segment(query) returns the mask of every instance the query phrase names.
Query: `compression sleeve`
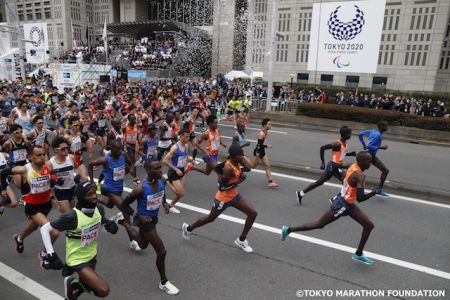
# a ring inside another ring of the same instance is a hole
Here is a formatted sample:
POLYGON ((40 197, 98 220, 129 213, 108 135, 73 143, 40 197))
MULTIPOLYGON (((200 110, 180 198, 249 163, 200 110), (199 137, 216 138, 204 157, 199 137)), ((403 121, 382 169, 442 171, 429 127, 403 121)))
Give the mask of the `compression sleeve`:
POLYGON ((129 215, 133 215, 134 213, 134 211, 130 206, 131 203, 134 202, 135 198, 131 197, 131 194, 130 194, 123 200, 122 204, 122 208, 125 213, 129 215))
POLYGON ((54 251, 51 240, 50 232, 54 229, 51 225, 50 222, 49 222, 40 227, 40 231, 41 235, 46 251, 47 254, 53 254, 54 252, 54 251))
POLYGON ((377 192, 373 191, 369 193, 365 194, 364 192, 364 188, 357 188, 357 200, 358 202, 362 202, 367 200, 374 196, 376 193, 377 192))
POLYGON ((362 131, 361 131, 358 133, 358 137, 360 141, 365 148, 366 145, 364 140, 364 136, 365 136, 370 134, 370 130, 364 130, 362 131))

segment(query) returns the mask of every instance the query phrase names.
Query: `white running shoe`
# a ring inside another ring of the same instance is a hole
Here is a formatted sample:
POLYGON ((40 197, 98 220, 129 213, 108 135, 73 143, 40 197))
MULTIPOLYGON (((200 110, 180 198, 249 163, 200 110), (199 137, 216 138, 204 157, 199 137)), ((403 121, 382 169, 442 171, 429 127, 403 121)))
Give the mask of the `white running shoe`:
POLYGON ((141 251, 141 248, 139 246, 137 241, 133 240, 129 243, 130 249, 132 249, 138 252, 139 251, 141 251))
POLYGON ((178 209, 174 207, 170 207, 169 210, 170 213, 179 214, 180 214, 180 210, 178 210, 178 209))
POLYGON ((183 223, 182 228, 182 237, 186 240, 190 240, 190 233, 192 233, 188 231, 189 224, 185 223, 183 223))
POLYGON ((163 179, 167 181, 168 179, 168 175, 167 174, 163 174, 162 177, 163 179))
POLYGON ((243 250, 248 253, 254 252, 253 251, 253 250, 249 245, 248 241, 246 238, 244 241, 240 241, 239 238, 237 238, 234 243, 238 246, 243 250))
POLYGON ((174 286, 170 281, 167 281, 166 284, 163 285, 160 281, 159 286, 159 288, 165 292, 169 295, 177 295, 179 293, 179 289, 174 286))

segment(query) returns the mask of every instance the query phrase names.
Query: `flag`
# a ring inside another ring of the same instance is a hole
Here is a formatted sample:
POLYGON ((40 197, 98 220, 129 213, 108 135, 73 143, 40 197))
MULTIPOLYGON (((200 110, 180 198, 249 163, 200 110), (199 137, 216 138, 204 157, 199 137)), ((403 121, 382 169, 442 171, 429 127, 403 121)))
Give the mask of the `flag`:
POLYGON ((77 46, 75 33, 72 21, 71 19, 71 23, 72 37, 72 48, 76 48, 77 46))

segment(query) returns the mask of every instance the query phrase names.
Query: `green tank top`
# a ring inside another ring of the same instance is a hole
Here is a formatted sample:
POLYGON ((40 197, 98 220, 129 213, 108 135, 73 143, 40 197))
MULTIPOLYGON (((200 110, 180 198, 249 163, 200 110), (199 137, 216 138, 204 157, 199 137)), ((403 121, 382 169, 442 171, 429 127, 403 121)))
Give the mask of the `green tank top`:
POLYGON ((101 225, 101 215, 97 207, 92 217, 88 217, 82 212, 76 208, 73 208, 77 216, 77 228, 66 232, 66 264, 69 266, 76 266, 80 264, 88 262, 97 255, 97 239, 101 225))
POLYGON ((235 108, 237 111, 241 111, 242 109, 241 104, 242 106, 242 100, 238 99, 239 100, 235 101, 235 108))
POLYGON ((229 111, 234 111, 235 103, 235 101, 234 100, 230 100, 228 103, 228 106, 227 107, 229 111))

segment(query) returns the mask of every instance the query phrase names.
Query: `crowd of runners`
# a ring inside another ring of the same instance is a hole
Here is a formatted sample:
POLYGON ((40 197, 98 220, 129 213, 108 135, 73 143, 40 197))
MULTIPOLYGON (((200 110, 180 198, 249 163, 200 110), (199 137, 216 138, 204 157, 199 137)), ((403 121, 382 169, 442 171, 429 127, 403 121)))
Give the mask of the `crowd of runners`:
MULTIPOLYGON (((266 142, 272 126, 270 119, 263 119, 256 144, 252 145, 245 137, 245 129, 250 119, 250 97, 241 92, 243 88, 219 85, 216 81, 139 83, 116 82, 95 86, 89 84, 59 93, 50 83, 43 88, 3 80, 0 84, 0 140, 1 144, 0 167, 0 213, 23 204, 28 221, 22 231, 12 236, 18 254, 25 250, 25 239, 39 228, 44 245, 39 254, 40 266, 46 270, 63 270, 66 299, 76 299, 84 292, 103 298, 109 294, 109 284, 95 271, 98 233, 101 228, 114 235, 121 225, 126 231, 129 239, 129 247, 135 251, 141 251, 151 245, 157 255, 156 266, 160 276, 159 288, 171 296, 180 292, 168 279, 165 266, 166 248, 156 229, 160 207, 167 213, 178 214, 182 212, 175 206, 186 194, 186 177, 193 171, 217 177, 217 188, 210 213, 190 224, 182 223, 182 237, 189 241, 191 232, 213 221, 228 207, 233 207, 243 212, 247 217, 242 231, 235 241, 236 246, 248 253, 252 252, 247 236, 257 216, 257 211, 247 199, 239 193, 238 187, 249 175, 250 170, 262 163, 266 174, 268 188, 277 188, 279 184, 273 180, 267 151, 273 146, 266 142), (218 122, 232 122, 236 130, 231 143, 227 145, 221 138, 218 122), (52 246, 62 231, 66 231, 66 251, 64 263, 52 246), (129 176, 135 185, 130 194, 123 196, 125 176, 129 176), (105 218, 105 208, 116 208, 121 212, 112 219, 105 218), (53 206, 60 212, 59 218, 50 220, 47 217, 53 206), (166 201, 166 185, 174 193, 173 201, 166 201), (139 178, 137 168, 143 168, 146 175, 139 178), (98 179, 94 176, 96 169, 100 172, 98 179)), ((388 196, 382 189, 389 171, 376 156, 378 149, 386 150, 388 146, 382 145, 382 133, 387 130, 387 123, 380 121, 377 129, 359 132, 359 137, 365 151, 347 153, 347 142, 351 136, 351 129, 345 126, 340 129, 340 137, 335 141, 322 147, 319 152, 324 173, 317 182, 294 194, 300 206, 307 193, 335 175, 343 184, 341 192, 330 200, 331 206, 318 221, 295 227, 282 226, 281 235, 283 241, 292 232, 322 228, 342 216, 349 215, 364 227, 360 243, 352 258, 369 265, 374 262, 363 255, 363 248, 374 225, 355 203, 364 201, 375 195, 388 196), (364 171, 372 164, 382 171, 379 189, 369 193, 364 192, 364 171), (346 156, 357 156, 354 164, 343 163, 346 156), (331 161, 325 165, 325 150, 331 150, 331 161)))

